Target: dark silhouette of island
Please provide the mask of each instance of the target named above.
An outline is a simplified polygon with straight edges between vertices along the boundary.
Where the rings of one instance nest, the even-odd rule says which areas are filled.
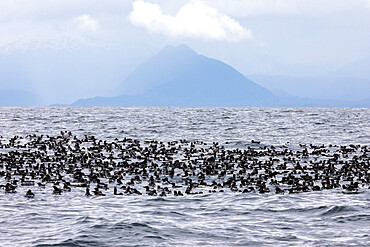
[[[119,96],[111,97],[97,97],[79,100],[73,103],[72,106],[154,106],[177,107],[298,107],[339,107],[345,106],[358,107],[365,107],[369,106],[370,100],[354,101],[342,100],[344,101],[332,100],[314,99],[284,95],[277,96],[265,88],[252,81],[230,66],[220,61],[198,54],[188,46],[184,45],[176,46],[167,46],[161,50],[158,54],[141,65],[126,79],[119,90]]]

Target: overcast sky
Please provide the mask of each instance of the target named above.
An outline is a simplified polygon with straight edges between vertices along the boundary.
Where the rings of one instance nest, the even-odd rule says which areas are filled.
[[[136,66],[157,52],[167,44],[187,44],[199,53],[221,60],[233,66],[244,74],[278,74],[303,76],[327,74],[342,65],[370,57],[370,0],[193,0],[135,0],[0,0],[0,65],[8,71],[0,71],[0,82],[2,87],[10,87],[18,83],[37,89],[44,94],[57,87],[51,80],[56,78],[46,76],[48,71],[58,72],[66,85],[84,88],[91,75],[88,69],[95,68],[93,77],[102,79],[91,82],[94,87],[102,87],[101,81],[105,78],[105,85],[110,88],[122,81]],[[92,89],[86,89],[86,97],[96,92]],[[68,74],[68,69],[72,70],[67,83],[64,73]],[[73,77],[80,70],[85,73],[79,77]],[[21,75],[13,75],[18,70],[13,67],[18,67]]]

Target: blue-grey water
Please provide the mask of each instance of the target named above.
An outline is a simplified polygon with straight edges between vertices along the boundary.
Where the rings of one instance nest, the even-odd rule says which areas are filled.
[[[0,190],[0,246],[196,246],[257,246],[261,245],[324,246],[370,246],[370,189],[363,189],[357,194],[343,194],[340,189],[285,195],[265,194],[218,193],[201,195],[187,195],[183,197],[169,197],[129,196],[115,197],[111,195],[89,198],[78,195],[74,191],[58,196],[53,196],[50,191],[43,192],[35,187],[36,197],[32,199],[25,198],[24,193],[6,194]],[[336,108],[54,108],[0,107],[0,130],[1,140],[17,135],[37,134],[56,135],[62,130],[70,130],[76,136],[93,135],[101,139],[109,139],[129,137],[143,141],[150,139],[168,141],[183,139],[225,143],[228,148],[246,148],[252,139],[267,145],[287,145],[293,148],[299,144],[353,144],[370,145],[370,109]]]

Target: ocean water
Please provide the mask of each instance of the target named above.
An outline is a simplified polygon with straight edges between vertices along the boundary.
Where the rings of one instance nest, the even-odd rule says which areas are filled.
[[[7,194],[0,190],[0,246],[204,246],[258,246],[263,245],[286,246],[368,246],[370,242],[370,189],[363,189],[357,194],[343,194],[341,189],[337,189],[286,195],[247,193],[219,193],[173,197],[127,196],[115,197],[111,193],[104,197],[83,197],[76,191],[58,196],[40,192],[35,186],[36,198],[26,199],[23,193]],[[351,144],[370,145],[370,109],[336,108],[54,108],[0,107],[0,130],[1,140],[10,138],[16,135],[24,136],[31,134],[58,135],[60,131],[67,130],[78,136],[93,135],[100,139],[111,140],[118,138],[130,137],[141,141],[148,140],[173,141],[183,139],[222,143],[228,148],[246,148],[255,139],[266,145],[287,145],[293,149],[300,144],[331,144],[344,145]]]

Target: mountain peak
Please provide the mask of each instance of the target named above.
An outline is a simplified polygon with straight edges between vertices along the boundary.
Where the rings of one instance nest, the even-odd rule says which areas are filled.
[[[197,53],[187,45],[185,44],[181,44],[177,46],[169,45],[165,46],[160,52],[159,54],[166,55],[174,55],[178,56],[187,55],[198,55],[198,53]]]

